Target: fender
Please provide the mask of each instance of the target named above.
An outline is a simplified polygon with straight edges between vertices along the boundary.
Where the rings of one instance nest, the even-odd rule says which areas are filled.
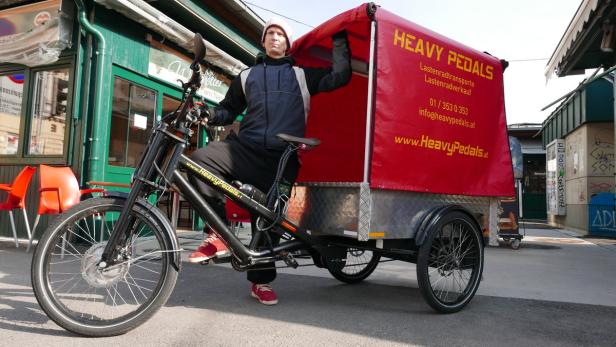
[[[418,247],[422,245],[425,241],[428,235],[428,233],[439,221],[442,217],[449,213],[454,211],[458,211],[468,215],[474,223],[476,228],[481,232],[481,228],[479,223],[477,219],[469,210],[462,206],[458,205],[445,205],[435,207],[429,210],[422,222],[415,236],[415,243]],[[486,246],[483,243],[483,236],[481,239],[482,246]]]
[[[170,245],[172,250],[178,250],[178,252],[173,252],[173,259],[172,266],[179,272],[181,268],[181,255],[179,251],[181,249],[178,238],[169,220],[162,213],[159,209],[142,198],[138,198],[136,202],[137,205],[142,208],[153,214],[157,220],[161,223],[162,229],[164,230],[163,234],[166,240],[165,241]],[[126,200],[128,196],[128,193],[116,191],[107,191],[104,196],[111,198]]]

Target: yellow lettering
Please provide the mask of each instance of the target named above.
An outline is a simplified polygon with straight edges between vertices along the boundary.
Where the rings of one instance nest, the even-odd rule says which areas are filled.
[[[473,71],[472,70],[472,59],[468,57],[464,56],[463,55],[464,63],[464,71],[469,72]]]
[[[406,49],[412,52],[415,52],[413,45],[412,47],[413,42],[416,38],[416,37],[412,35],[407,33],[406,36],[405,49]]]
[[[425,42],[421,39],[418,39],[415,48],[415,52],[421,54],[421,55],[425,55],[424,52],[423,42]]]
[[[455,64],[457,59],[457,55],[456,52],[450,50],[448,54],[447,64],[450,65],[453,63]]]
[[[404,47],[405,32],[401,32],[397,29],[396,28],[394,35],[394,45],[398,45],[398,41],[399,42],[401,47]]]
[[[493,66],[490,65],[486,67],[486,73],[487,75],[486,74],[487,79],[492,80],[493,78]]]
[[[442,52],[443,52],[443,47],[437,45],[437,61],[440,61]]]
[[[477,61],[475,61],[473,65],[472,72],[472,73],[477,75],[483,77],[482,71],[481,71],[480,67],[480,63]],[[481,64],[482,66],[484,65],[482,64]]]

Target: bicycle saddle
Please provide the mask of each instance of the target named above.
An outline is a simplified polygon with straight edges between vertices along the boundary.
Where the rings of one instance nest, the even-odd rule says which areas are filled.
[[[276,135],[278,139],[279,139],[293,145],[298,146],[299,144],[303,144],[311,147],[315,147],[319,145],[320,144],[320,140],[316,138],[305,138],[297,137],[286,134],[281,133]]]

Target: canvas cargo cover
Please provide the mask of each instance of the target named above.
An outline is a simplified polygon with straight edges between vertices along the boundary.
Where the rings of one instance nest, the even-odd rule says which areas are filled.
[[[512,169],[506,130],[503,85],[503,68],[499,59],[470,48],[379,8],[372,14],[366,10],[371,6],[367,4],[343,13],[322,24],[296,41],[291,52],[300,66],[329,66],[331,58],[331,36],[343,29],[347,31],[352,54],[354,74],[349,85],[329,93],[322,93],[312,98],[306,136],[321,138],[322,145],[303,156],[303,165],[298,182],[369,183],[372,189],[380,189],[480,196],[514,196]],[[369,74],[370,61],[373,65],[374,76],[372,112],[368,114]],[[370,55],[371,28],[373,19],[376,23],[374,56]],[[365,129],[370,118],[370,129]]]

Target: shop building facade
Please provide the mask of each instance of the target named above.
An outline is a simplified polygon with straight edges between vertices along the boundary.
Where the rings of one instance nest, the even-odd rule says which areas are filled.
[[[566,99],[543,123],[542,135],[543,143],[546,149],[547,174],[546,179],[548,220],[552,225],[576,230],[582,234],[611,235],[609,229],[614,228],[611,213],[613,209],[614,189],[614,125],[613,80],[611,75],[586,84]]]
[[[614,72],[616,64],[616,38],[614,34],[616,22],[616,1],[583,0],[557,45],[546,67],[546,77],[574,75],[589,69],[595,70],[592,76],[573,91],[563,97],[563,102],[544,123],[543,133],[547,163],[548,214],[551,224],[576,229],[584,234],[616,237],[615,187],[616,183],[614,144],[616,139],[614,106],[616,91],[614,87]]]
[[[206,2],[189,0],[156,1],[66,0],[28,1],[13,0],[0,6],[0,183],[10,183],[24,167],[45,164],[71,167],[83,186],[89,181],[128,183],[153,126],[163,115],[176,109],[181,99],[181,89],[177,80],[185,80],[189,75],[188,66],[191,60],[191,42],[194,31],[201,33],[208,42],[203,87],[198,93],[203,101],[214,105],[222,99],[232,79],[243,69],[252,64],[260,48],[260,38],[264,22],[240,0],[214,0]],[[31,224],[38,208],[38,176],[30,184],[26,204]],[[12,236],[8,215],[4,212],[0,217],[0,236]],[[205,144],[205,133],[199,130],[192,140],[191,150]],[[19,238],[26,238],[24,221],[20,217],[16,220]],[[50,218],[44,215],[40,225],[45,225]]]

